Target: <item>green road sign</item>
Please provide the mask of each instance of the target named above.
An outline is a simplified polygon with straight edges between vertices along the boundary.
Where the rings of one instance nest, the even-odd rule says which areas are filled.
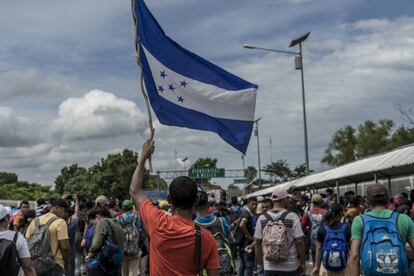
[[[247,183],[247,181],[244,177],[243,179],[234,179],[233,182],[235,184],[242,184]]]
[[[189,177],[196,178],[214,178],[225,177],[225,169],[211,168],[202,168],[198,169],[194,168],[191,168],[188,172]]]

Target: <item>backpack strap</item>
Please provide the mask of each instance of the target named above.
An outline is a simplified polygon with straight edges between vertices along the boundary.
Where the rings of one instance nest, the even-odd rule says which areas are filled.
[[[278,220],[281,220],[283,223],[284,221],[289,213],[291,213],[287,210],[283,212],[281,216],[280,216]]]
[[[272,216],[267,212],[266,212],[263,214],[268,221],[273,221],[274,220]]]
[[[48,229],[52,223],[56,220],[58,219],[58,217],[54,217],[50,219],[49,219],[45,225]]]
[[[35,220],[35,228],[39,228],[40,225],[40,221],[39,217],[36,217]]]
[[[111,232],[111,237],[116,240],[115,232],[110,222],[109,223],[109,219],[104,219],[105,224],[106,224]]]
[[[18,231],[15,231],[14,238],[13,237],[13,241],[16,245],[17,242],[18,236]]]
[[[202,275],[201,270],[201,249],[202,251],[201,244],[201,234],[202,236],[201,228],[196,222],[195,224],[195,247],[196,265],[196,270],[197,274],[195,275],[199,276]]]

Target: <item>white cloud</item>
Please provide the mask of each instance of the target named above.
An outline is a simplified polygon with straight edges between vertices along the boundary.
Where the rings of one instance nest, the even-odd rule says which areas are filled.
[[[37,142],[39,138],[31,122],[26,118],[18,116],[12,108],[8,107],[0,107],[0,147],[14,147],[33,144]]]
[[[94,90],[87,93],[82,97],[78,98],[70,98],[63,102],[59,107],[59,116],[51,124],[51,132],[53,136],[71,140],[84,139],[100,137],[116,137],[128,134],[135,134],[144,131],[146,128],[145,116],[132,101],[116,97],[114,94],[98,90]]]

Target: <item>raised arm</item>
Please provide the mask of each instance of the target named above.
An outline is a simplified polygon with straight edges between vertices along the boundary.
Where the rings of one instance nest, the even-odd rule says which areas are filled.
[[[134,172],[131,183],[129,192],[138,211],[140,206],[146,199],[143,189],[143,183],[145,171],[145,164],[146,160],[150,158],[150,157],[154,151],[155,147],[154,140],[150,139],[145,142],[142,147],[141,155],[137,166]]]

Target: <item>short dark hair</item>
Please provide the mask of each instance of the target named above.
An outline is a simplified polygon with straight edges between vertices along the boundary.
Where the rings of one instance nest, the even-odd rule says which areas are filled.
[[[109,199],[108,208],[115,208],[116,204],[116,201],[112,199],[110,201]]]
[[[333,189],[329,188],[325,190],[327,191],[326,192],[330,194],[333,194]]]
[[[197,208],[203,207],[207,207],[208,205],[208,196],[206,192],[204,191],[199,191],[197,197],[198,195],[198,199],[196,205]]]
[[[169,197],[172,205],[178,208],[187,209],[192,209],[197,198],[197,185],[195,181],[189,177],[181,176],[174,179],[171,183],[169,189]]]
[[[258,202],[257,197],[249,197],[247,201],[247,203],[249,203],[253,201],[256,202]]]
[[[273,203],[272,199],[268,198],[266,198],[261,202],[263,206],[263,204],[269,204],[270,203],[273,208]]]
[[[112,217],[108,209],[103,207],[97,206],[90,211],[88,216],[91,220],[92,219],[96,218],[96,215],[98,215],[105,218],[112,218]]]
[[[238,200],[237,196],[233,196],[232,198],[231,196],[231,203],[234,205],[238,204]]]
[[[20,206],[21,208],[23,204],[29,205],[30,206],[29,202],[26,200],[24,200],[20,202]]]
[[[37,203],[38,206],[46,204],[46,200],[43,198],[39,198],[41,199],[38,199],[36,203]]]

